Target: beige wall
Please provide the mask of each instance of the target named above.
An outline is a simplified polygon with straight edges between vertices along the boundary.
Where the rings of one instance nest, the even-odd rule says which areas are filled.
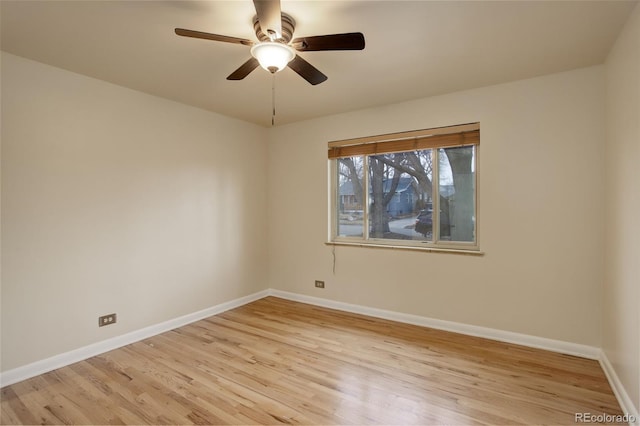
[[[601,346],[601,291],[603,275],[603,187],[604,95],[603,68],[599,66],[570,72],[302,122],[273,129],[269,136],[269,281],[272,288],[373,307],[589,345]],[[479,163],[479,237],[484,257],[337,246],[335,270],[333,274],[332,247],[326,246],[328,213],[326,143],[330,140],[464,123],[481,122],[481,141]],[[325,290],[313,288],[315,278],[327,281]]]
[[[606,118],[607,122],[605,194],[606,217],[604,222],[605,234],[605,254],[603,348],[637,410],[640,409],[640,201],[640,5],[634,11],[609,55],[606,64]]]
[[[3,53],[2,66],[2,371],[197,311],[265,288],[266,260],[266,140],[265,129]],[[98,315],[117,312],[118,324],[97,328]]]

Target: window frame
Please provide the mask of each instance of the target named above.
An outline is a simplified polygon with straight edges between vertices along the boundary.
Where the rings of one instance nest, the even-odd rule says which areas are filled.
[[[480,123],[469,123],[460,125],[373,136],[340,141],[333,141],[328,144],[329,155],[328,164],[329,207],[328,236],[328,245],[339,245],[417,250],[452,252],[466,254],[484,254],[480,252],[479,237],[479,154],[480,150],[479,135]],[[431,134],[447,136],[467,131],[469,129],[476,130],[478,139],[472,143],[453,143],[449,146],[436,143],[433,148],[423,148],[419,150],[431,149],[432,179],[432,193],[433,223],[432,240],[412,240],[371,238],[369,234],[369,210],[370,206],[369,181],[369,157],[377,154],[377,145],[387,142],[399,142],[399,145],[405,145],[413,139],[417,140]],[[474,146],[473,173],[474,238],[473,242],[440,240],[440,189],[439,158],[441,149],[459,147],[464,146]],[[363,156],[363,170],[362,187],[368,189],[363,192],[363,236],[339,236],[338,231],[339,211],[338,213],[339,201],[338,163],[339,158]],[[349,148],[368,144],[377,144],[372,148],[367,146],[362,149],[368,152],[351,155],[334,156],[336,148],[345,147]],[[415,151],[411,149],[402,149],[397,151],[385,151],[391,153]],[[332,159],[332,149],[334,154]]]

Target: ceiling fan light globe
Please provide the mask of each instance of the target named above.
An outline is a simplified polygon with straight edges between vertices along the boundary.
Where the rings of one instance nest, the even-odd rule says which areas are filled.
[[[274,42],[263,42],[254,45],[251,49],[252,56],[257,59],[261,67],[272,73],[279,71],[285,68],[290,61],[295,57],[295,53],[292,48],[282,43]]]

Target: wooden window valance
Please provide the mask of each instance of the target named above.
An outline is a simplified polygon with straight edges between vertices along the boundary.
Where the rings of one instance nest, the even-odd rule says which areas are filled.
[[[341,158],[362,155],[372,155],[396,152],[403,152],[437,148],[451,147],[467,145],[480,145],[480,126],[478,122],[467,124],[413,131],[372,136],[328,142],[328,159]]]

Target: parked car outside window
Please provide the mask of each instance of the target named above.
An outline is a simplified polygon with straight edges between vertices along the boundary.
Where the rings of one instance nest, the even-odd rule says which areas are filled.
[[[433,213],[433,209],[425,209],[420,211],[420,212],[416,218],[415,229],[416,232],[421,234],[426,237],[428,234],[432,234]],[[450,224],[448,216],[442,214],[441,211],[440,220],[441,225],[440,232],[440,237],[450,237]]]

